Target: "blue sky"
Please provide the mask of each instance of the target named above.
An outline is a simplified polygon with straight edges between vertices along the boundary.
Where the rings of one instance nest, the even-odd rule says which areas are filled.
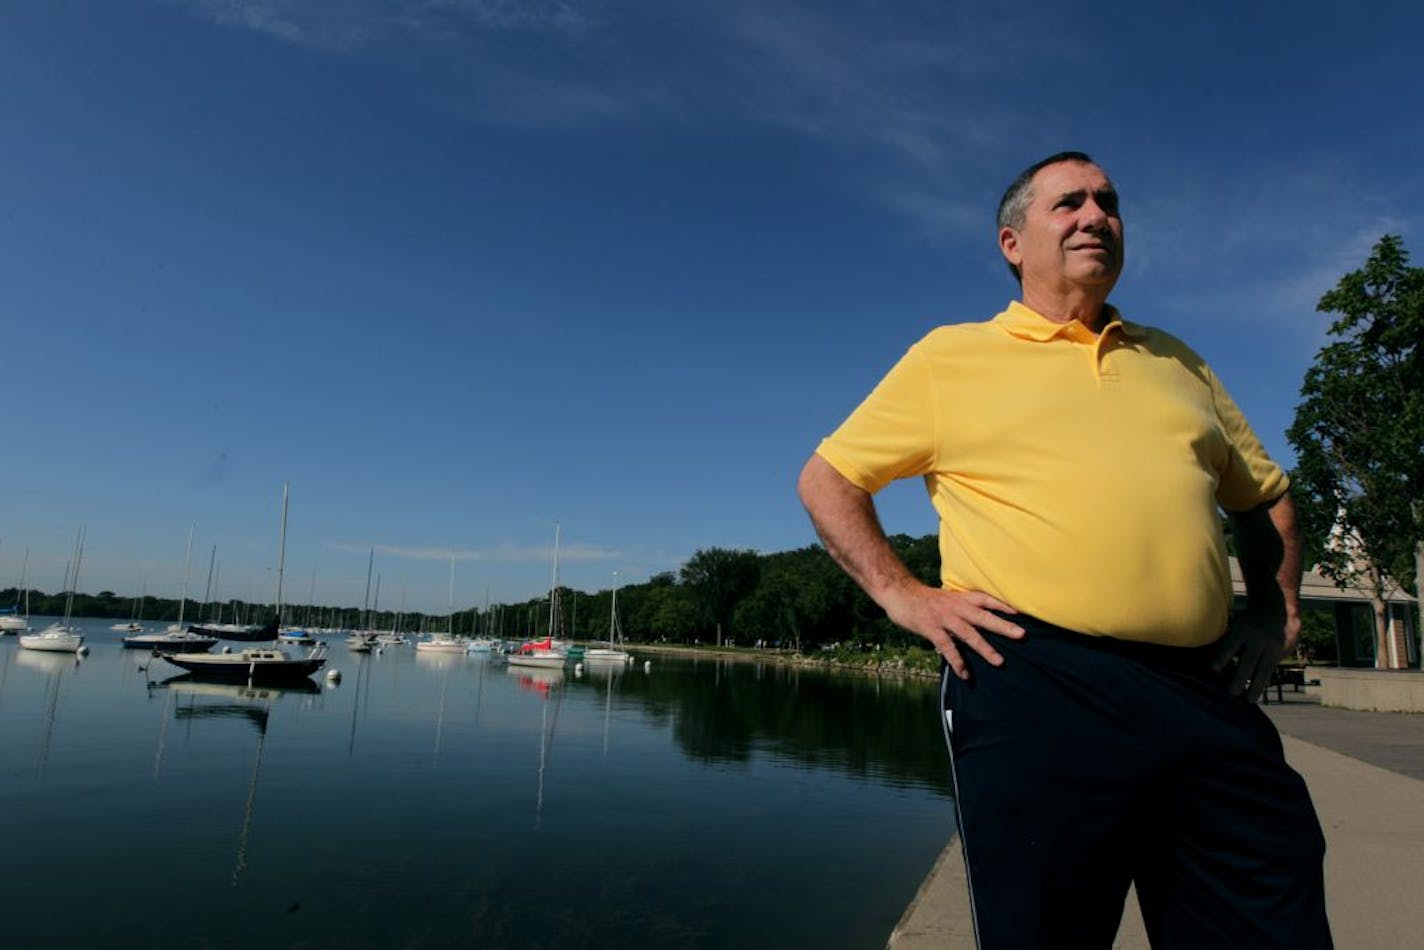
[[[702,546],[793,549],[814,539],[792,489],[801,462],[910,343],[937,324],[992,316],[1016,290],[996,251],[991,217],[1001,189],[1020,167],[1063,147],[1092,151],[1122,192],[1129,264],[1113,300],[1132,317],[1181,334],[1213,363],[1276,456],[1292,461],[1283,433],[1326,323],[1314,303],[1388,231],[1420,255],[1424,192],[1418,4],[1050,3],[389,0],[37,0],[0,6],[0,314],[7,345],[0,394],[9,451],[0,473],[0,587],[18,582],[26,546],[36,587],[58,589],[76,529],[88,526],[83,588],[178,594],[189,523],[197,525],[192,588],[201,596],[214,546],[223,596],[272,598],[282,481],[292,482],[286,580],[292,598],[358,605],[373,547],[383,606],[443,612],[452,553],[457,605],[528,598],[547,588],[555,521],[562,525],[561,580],[589,591],[675,569]],[[920,535],[935,529],[920,487],[900,484],[881,496],[887,529]]]

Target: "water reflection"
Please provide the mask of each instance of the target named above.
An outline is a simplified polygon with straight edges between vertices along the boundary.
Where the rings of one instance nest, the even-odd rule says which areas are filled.
[[[531,667],[507,667],[507,674],[514,678],[520,689],[541,697],[541,722],[534,825],[536,831],[541,830],[546,771],[551,758],[554,731],[557,725],[559,711],[562,705],[564,674],[562,669],[547,669]],[[556,695],[559,701],[553,703],[552,715],[550,709],[551,701]]]
[[[464,654],[447,653],[432,651],[415,651],[414,655],[416,664],[439,672],[440,678],[432,759],[432,767],[438,767],[444,726],[447,693],[452,672],[458,667],[463,665],[466,658]]]
[[[77,654],[36,651],[20,649],[14,651],[13,662],[20,667],[45,674],[47,678],[45,686],[45,720],[36,772],[37,779],[43,780],[55,731],[65,675],[76,676],[83,661]]]
[[[587,664],[584,670],[508,670],[497,659],[394,650],[344,662],[345,685],[335,692],[323,681],[268,688],[138,673],[147,656],[122,651],[117,635],[95,630],[92,655],[76,668],[72,657],[21,664],[0,640],[5,669],[0,754],[18,767],[0,777],[4,813],[57,816],[6,828],[6,855],[35,878],[73,881],[64,893],[31,894],[6,931],[7,945],[101,946],[122,927],[135,945],[164,946],[176,939],[205,946],[767,946],[809,940],[831,947],[882,944],[951,830],[933,685],[847,676],[761,664],[653,658],[653,665]],[[154,892],[191,893],[158,914],[134,913]],[[45,722],[51,723],[43,786],[32,779]],[[232,914],[233,885],[246,891],[241,914]],[[86,914],[72,914],[74,888],[85,893]],[[143,864],[152,876],[134,874],[136,856],[163,855]],[[432,732],[440,762],[432,771]]]
[[[602,744],[602,752],[605,758],[608,754],[613,694],[616,682],[624,676],[628,666],[621,662],[616,663],[597,662],[587,665],[583,677],[602,691],[603,719]]]
[[[248,850],[266,741],[274,704],[284,696],[308,696],[320,693],[320,688],[310,679],[279,685],[246,685],[209,679],[190,673],[169,678],[150,687],[168,691],[170,696],[187,701],[174,709],[174,719],[188,723],[215,720],[235,720],[251,726],[258,734],[243,810],[242,824],[237,843],[235,863],[229,880],[230,886],[236,887],[248,862]]]

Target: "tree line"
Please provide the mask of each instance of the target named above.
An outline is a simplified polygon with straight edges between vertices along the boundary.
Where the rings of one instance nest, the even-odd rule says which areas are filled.
[[[579,640],[625,639],[630,642],[713,643],[748,646],[756,642],[809,651],[834,643],[853,643],[867,649],[878,645],[907,646],[920,640],[894,626],[865,594],[840,571],[819,545],[765,555],[745,549],[710,548],[697,551],[678,571],[656,574],[647,581],[618,587],[616,629],[611,588],[591,592],[560,586],[553,612],[547,595],[520,602],[465,609],[450,616],[372,611],[368,618],[357,608],[294,604],[283,607],[284,624],[352,628],[399,629],[405,632],[431,631],[521,639],[554,635]],[[145,597],[142,602],[107,591],[74,594],[74,616],[165,623],[178,620],[180,603],[177,598]],[[182,608],[186,622],[222,620],[261,623],[273,617],[273,607],[236,601],[202,602],[190,598]],[[912,572],[928,583],[937,583],[939,568],[937,542],[933,535],[916,538],[898,534],[890,541]],[[27,592],[31,614],[54,617],[64,613],[66,593]],[[0,604],[22,604],[22,593],[14,587],[0,590]]]
[[[1336,315],[1325,345],[1306,374],[1288,439],[1298,455],[1291,477],[1307,543],[1307,561],[1340,584],[1365,589],[1374,603],[1377,634],[1385,622],[1384,593],[1390,584],[1418,594],[1418,565],[1424,558],[1424,334],[1424,268],[1411,267],[1400,237],[1386,234],[1361,269],[1348,274],[1319,301],[1318,311]],[[680,569],[618,588],[616,633],[631,642],[766,644],[810,651],[835,643],[862,648],[920,646],[919,638],[898,628],[834,563],[819,544],[777,553],[713,547],[697,551]],[[582,640],[607,639],[615,630],[612,589],[589,592],[561,587],[551,611],[548,596],[438,617],[380,611],[367,618],[352,608],[297,604],[283,609],[287,624],[438,631],[516,639],[553,635]],[[939,583],[938,539],[932,534],[919,537],[894,535],[889,542],[913,574],[928,584]],[[271,607],[188,601],[183,611],[188,620],[237,619],[260,622],[272,617]],[[76,594],[73,611],[78,616],[125,619],[135,614],[135,601],[104,590],[96,595]],[[177,599],[146,598],[141,618],[160,622],[177,620],[180,605]],[[30,591],[31,611],[43,615],[63,614],[64,595]],[[1306,634],[1322,648],[1333,650],[1331,625],[1316,617]],[[0,604],[20,603],[18,590],[0,590]]]

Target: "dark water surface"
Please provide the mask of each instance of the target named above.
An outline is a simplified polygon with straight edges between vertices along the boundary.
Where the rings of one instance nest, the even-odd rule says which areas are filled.
[[[540,676],[483,656],[432,656],[406,646],[363,657],[332,640],[330,665],[345,675],[338,689],[317,676],[307,689],[252,689],[175,679],[177,668],[122,647],[107,621],[90,621],[85,659],[23,651],[13,636],[0,638],[0,839],[5,879],[0,888],[0,939],[6,947],[530,947],[881,947],[952,830],[945,757],[933,710],[934,683],[819,674],[768,665],[638,655],[633,667]]]

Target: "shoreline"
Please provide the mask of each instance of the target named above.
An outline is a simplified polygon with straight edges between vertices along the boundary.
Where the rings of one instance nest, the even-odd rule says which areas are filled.
[[[854,659],[846,659],[843,654],[824,657],[803,654],[793,650],[768,648],[704,646],[700,645],[628,643],[623,648],[631,652],[639,651],[694,658],[706,657],[744,662],[767,662],[804,668],[817,668],[840,672],[854,672],[869,675],[938,679],[939,669],[927,669],[905,664],[900,652],[892,652],[889,658],[884,660],[876,653],[856,653]]]

